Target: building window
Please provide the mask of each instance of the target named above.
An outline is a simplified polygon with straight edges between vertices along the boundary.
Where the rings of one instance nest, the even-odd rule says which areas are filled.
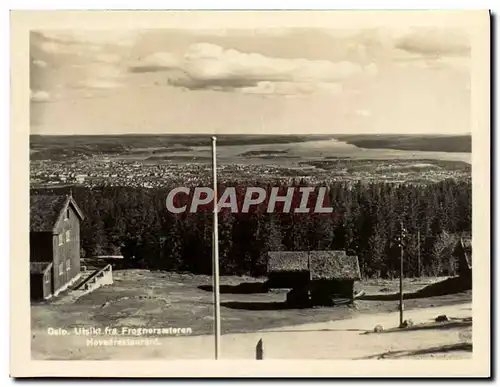
[[[67,208],[65,212],[64,219],[65,221],[69,219],[70,212],[69,208],[68,209]]]
[[[63,275],[64,271],[63,263],[60,263],[59,266],[59,275]]]
[[[70,240],[71,234],[70,230],[67,230],[66,233],[66,242],[69,242]]]
[[[68,272],[71,268],[71,263],[70,259],[67,259],[66,262],[66,269]]]
[[[44,276],[45,282],[47,284],[51,283],[50,282],[50,277],[48,273],[47,272]]]
[[[59,246],[63,245],[64,243],[64,234],[59,234],[58,237],[58,242]]]

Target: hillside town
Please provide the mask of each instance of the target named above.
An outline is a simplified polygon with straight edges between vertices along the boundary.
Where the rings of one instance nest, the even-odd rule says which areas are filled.
[[[211,179],[211,165],[207,163],[185,162],[168,162],[157,164],[143,161],[113,160],[102,158],[92,158],[90,159],[64,161],[32,160],[30,167],[30,182],[33,187],[40,186],[53,186],[63,184],[77,184],[89,187],[98,186],[123,186],[153,188],[162,186],[167,181],[184,185],[208,184]],[[391,165],[387,160],[363,160],[361,167],[349,168],[342,166],[324,169],[320,166],[310,165],[305,162],[297,167],[289,167],[266,164],[232,164],[219,163],[218,168],[220,182],[237,180],[251,182],[258,178],[259,181],[284,182],[303,179],[310,184],[335,181],[373,181],[422,183],[442,180],[452,178],[460,180],[470,179],[470,173],[466,170],[452,170],[444,168],[416,169],[407,169],[399,167],[401,162],[393,161]],[[369,162],[376,163],[384,162],[383,168],[371,168]]]

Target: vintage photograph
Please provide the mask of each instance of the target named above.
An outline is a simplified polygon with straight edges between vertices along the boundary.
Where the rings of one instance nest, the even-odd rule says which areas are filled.
[[[472,335],[477,327],[473,306],[473,264],[478,258],[489,268],[489,255],[473,256],[473,143],[476,137],[473,126],[474,48],[466,12],[440,19],[421,13],[409,23],[363,18],[350,11],[351,23],[268,23],[249,18],[248,23],[205,26],[189,19],[182,24],[129,25],[118,28],[67,26],[29,28],[29,163],[29,242],[29,256],[15,257],[29,262],[30,358],[34,361],[215,360],[390,360],[472,360],[477,351]],[[479,21],[489,26],[487,11]]]

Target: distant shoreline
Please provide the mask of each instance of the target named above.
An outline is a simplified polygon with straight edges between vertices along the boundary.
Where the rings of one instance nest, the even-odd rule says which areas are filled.
[[[433,152],[468,153],[472,152],[472,135],[425,135],[367,134],[311,135],[218,135],[217,145],[221,146],[242,145],[266,145],[300,143],[317,140],[330,140],[344,142],[362,149],[387,149],[407,151],[429,151]],[[205,134],[147,134],[143,135],[135,134],[125,134],[121,135],[30,135],[30,150],[44,150],[63,146],[67,149],[68,143],[82,151],[95,151],[95,145],[100,151],[129,152],[133,148],[164,147],[172,149],[172,147],[188,147],[209,145],[211,135]],[[133,138],[135,143],[124,146],[124,142]],[[90,144],[94,144],[94,149],[84,149]]]

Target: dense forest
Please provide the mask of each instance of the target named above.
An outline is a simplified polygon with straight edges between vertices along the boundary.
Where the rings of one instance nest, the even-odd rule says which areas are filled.
[[[328,200],[334,211],[328,214],[290,213],[267,213],[264,204],[247,213],[233,213],[222,211],[219,215],[219,245],[221,274],[245,274],[257,276],[266,274],[267,250],[318,250],[341,249],[358,256],[363,277],[392,277],[398,274],[400,250],[397,240],[402,222],[406,230],[404,266],[406,276],[427,275],[455,275],[456,263],[450,256],[459,235],[471,232],[472,189],[470,182],[447,180],[439,183],[419,185],[380,183],[335,183],[328,186]],[[165,202],[168,193],[173,187],[158,189],[115,187],[90,188],[74,186],[71,193],[86,216],[81,229],[82,256],[121,254],[132,264],[152,269],[184,271],[209,275],[212,270],[211,252],[212,244],[212,214],[208,206],[195,213],[173,214],[167,211]],[[68,194],[69,188],[31,190],[41,193]],[[237,187],[239,203],[245,188],[227,181],[224,186]],[[293,185],[305,185],[303,181]]]

